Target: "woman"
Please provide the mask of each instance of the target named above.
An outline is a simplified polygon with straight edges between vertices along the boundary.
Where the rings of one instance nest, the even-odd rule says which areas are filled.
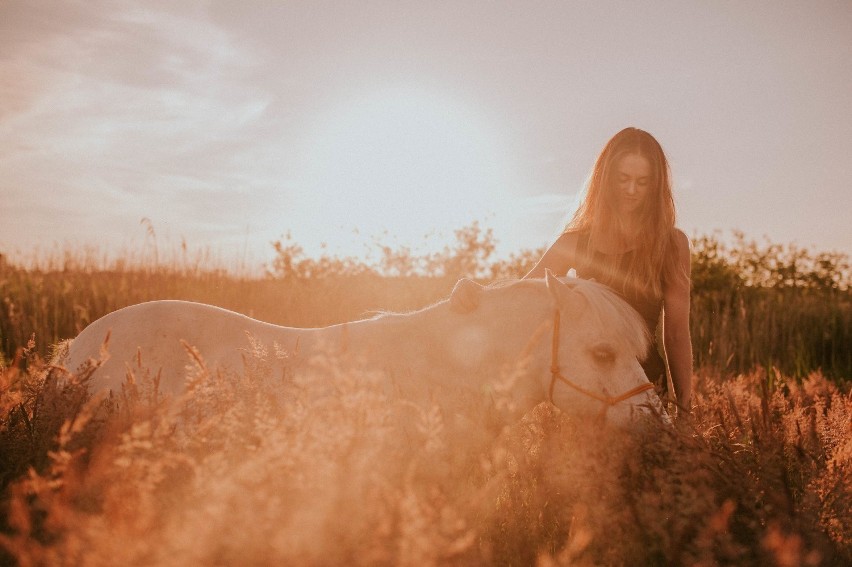
[[[572,267],[579,277],[604,283],[621,295],[642,315],[653,338],[662,312],[663,320],[663,343],[679,410],[689,413],[692,389],[692,353],[689,326],[690,294],[690,253],[688,239],[675,225],[675,211],[671,188],[668,163],[660,144],[647,132],[631,127],[618,132],[606,145],[596,160],[584,199],[565,230],[524,278],[543,278],[547,268],[557,274],[566,274]],[[475,309],[482,286],[464,278],[456,284],[450,299],[453,309],[462,312]],[[667,391],[665,363],[659,353],[659,345],[653,344],[642,366],[661,396]]]

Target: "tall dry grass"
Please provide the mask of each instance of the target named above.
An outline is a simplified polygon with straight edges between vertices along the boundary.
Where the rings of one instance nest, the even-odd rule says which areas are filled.
[[[733,243],[727,244],[714,235],[693,239],[692,335],[696,364],[702,367],[711,367],[723,372],[746,372],[756,367],[781,369],[783,373],[800,378],[819,368],[826,376],[842,379],[852,377],[852,275],[847,255],[835,252],[815,252],[792,245],[784,246],[767,242],[762,244],[747,240],[742,233],[734,233]]]
[[[852,562],[852,396],[817,373],[799,382],[777,375],[772,386],[761,371],[728,379],[703,373],[697,381],[695,415],[674,428],[649,420],[628,431],[610,431],[595,423],[581,423],[543,403],[519,422],[487,431],[483,415],[460,419],[426,403],[419,407],[385,392],[379,375],[355,371],[335,358],[320,358],[283,376],[270,374],[260,347],[247,376],[220,376],[197,364],[192,374],[197,384],[174,412],[153,396],[142,370],[120,398],[86,400],[85,379],[61,381],[57,370],[10,378],[31,385],[36,397],[20,396],[0,435],[4,455],[23,451],[44,454],[43,439],[56,440],[43,459],[12,483],[5,497],[6,520],[0,540],[8,561],[24,565],[240,565],[244,564],[463,565],[841,565]],[[313,401],[308,394],[316,382],[332,386],[332,395]]]

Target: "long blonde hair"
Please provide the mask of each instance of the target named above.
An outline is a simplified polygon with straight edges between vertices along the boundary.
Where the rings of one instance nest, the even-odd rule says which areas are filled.
[[[662,295],[663,282],[681,275],[674,248],[675,209],[671,186],[668,161],[659,142],[649,133],[635,127],[629,127],[620,131],[607,142],[597,159],[587,185],[585,197],[566,228],[566,232],[588,233],[588,254],[577,260],[581,267],[594,259],[596,244],[603,242],[614,243],[621,248],[628,248],[625,220],[617,208],[617,167],[621,159],[628,155],[638,155],[647,159],[651,167],[651,176],[647,195],[638,211],[638,241],[626,270],[620,270],[621,255],[604,255],[597,267],[621,293]]]

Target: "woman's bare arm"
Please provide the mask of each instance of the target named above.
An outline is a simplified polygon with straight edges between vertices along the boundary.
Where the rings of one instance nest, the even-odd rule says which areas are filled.
[[[537,263],[522,279],[539,278],[544,278],[546,269],[549,269],[556,274],[560,275],[564,275],[570,268],[575,267],[576,248],[577,242],[577,233],[571,232],[566,232],[561,235],[548,249]]]
[[[691,407],[693,365],[691,339],[689,326],[690,308],[690,272],[691,266],[689,245],[687,237],[679,229],[675,240],[677,260],[684,272],[684,277],[676,277],[670,282],[666,282],[663,292],[664,310],[664,344],[679,409],[688,413]]]

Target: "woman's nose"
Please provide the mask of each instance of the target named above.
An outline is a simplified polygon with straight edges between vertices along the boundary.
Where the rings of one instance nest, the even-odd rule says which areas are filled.
[[[627,184],[626,189],[626,193],[631,196],[635,194],[636,192],[636,182],[634,181],[629,181]]]

